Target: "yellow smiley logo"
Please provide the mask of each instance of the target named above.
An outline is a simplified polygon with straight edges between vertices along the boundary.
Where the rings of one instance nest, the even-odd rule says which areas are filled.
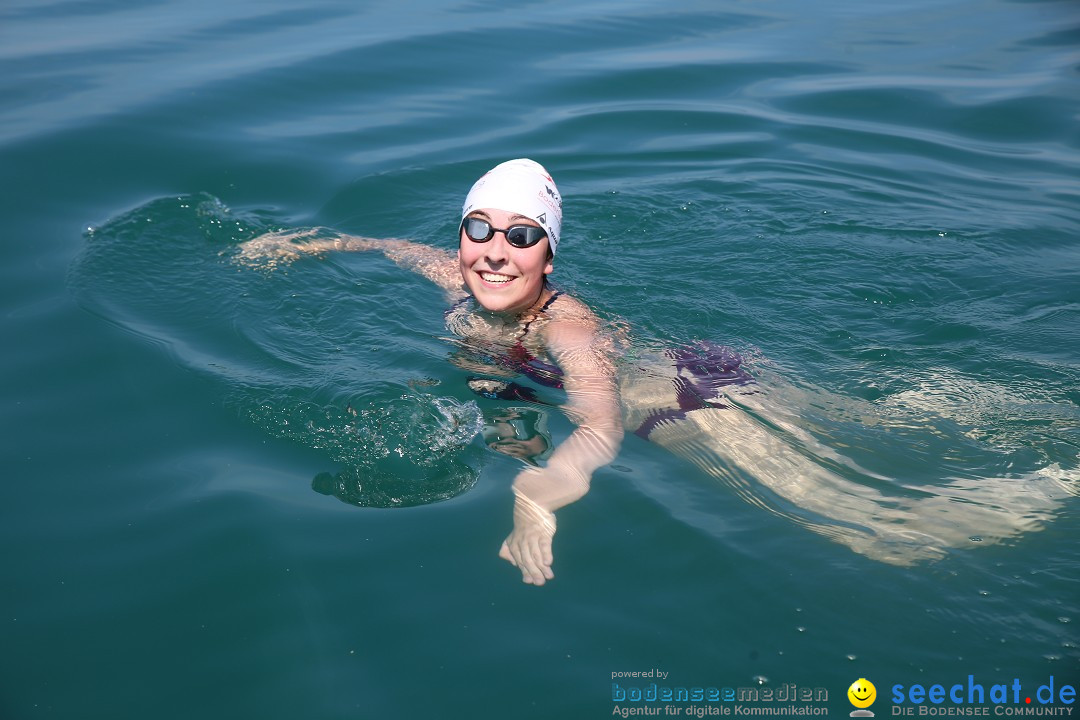
[[[854,707],[862,709],[866,708],[873,704],[876,698],[876,689],[874,685],[864,678],[860,678],[851,685],[848,690],[848,698]]]

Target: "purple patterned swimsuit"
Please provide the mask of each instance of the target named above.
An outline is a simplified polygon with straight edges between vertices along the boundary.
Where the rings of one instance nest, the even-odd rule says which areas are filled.
[[[691,411],[706,408],[725,408],[730,407],[715,399],[720,389],[726,386],[751,384],[755,379],[742,366],[742,358],[733,348],[708,341],[697,341],[665,351],[666,356],[673,361],[677,376],[673,381],[677,408],[651,410],[645,420],[633,433],[647,440],[651,432],[662,423],[682,419]],[[504,355],[489,358],[493,364],[525,376],[542,386],[560,389],[564,386],[562,372],[557,366],[539,360],[522,345],[520,340]],[[470,378],[468,382],[474,391],[486,397],[546,404],[538,398],[534,389],[512,382]]]
[[[721,388],[731,385],[746,385],[754,382],[753,377],[742,366],[742,358],[734,349],[708,341],[698,341],[666,351],[666,355],[673,360],[677,373],[674,383],[678,407],[651,411],[634,433],[646,440],[655,427],[664,422],[682,419],[691,411],[706,408],[726,408],[730,406],[714,399]]]

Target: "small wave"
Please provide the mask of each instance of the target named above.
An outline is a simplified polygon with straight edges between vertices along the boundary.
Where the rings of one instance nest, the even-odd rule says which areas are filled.
[[[235,263],[238,244],[278,226],[270,211],[233,209],[212,195],[204,193],[156,199],[86,231],[86,247],[69,270],[69,282],[83,308],[166,349],[178,364],[220,385],[228,406],[266,432],[323,452],[342,468],[336,476],[318,476],[313,489],[358,505],[388,507],[420,505],[453,497],[475,485],[481,450],[468,447],[484,427],[477,403],[424,393],[387,390],[406,386],[427,354],[441,356],[446,348],[412,322],[411,305],[389,316],[383,311],[401,295],[401,284],[383,281],[379,264],[370,261],[357,270],[334,263],[298,264],[280,272],[265,272]],[[385,343],[388,332],[395,336],[394,348]]]

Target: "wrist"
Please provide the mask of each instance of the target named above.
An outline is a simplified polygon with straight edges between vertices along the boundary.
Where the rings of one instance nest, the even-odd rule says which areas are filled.
[[[578,500],[588,492],[588,482],[578,482],[568,479],[568,475],[552,472],[551,468],[530,468],[519,473],[513,484],[513,491],[519,502],[534,506],[549,513]]]
[[[547,525],[554,526],[555,520],[554,511],[557,507],[551,507],[544,500],[533,497],[516,488],[514,490],[515,498],[515,516],[528,518],[533,521],[539,521]]]

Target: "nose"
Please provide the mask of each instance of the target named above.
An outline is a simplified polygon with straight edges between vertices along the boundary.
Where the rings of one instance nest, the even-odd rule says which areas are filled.
[[[504,232],[496,231],[488,242],[484,244],[485,255],[491,262],[504,262],[508,259],[510,246],[507,240]]]

